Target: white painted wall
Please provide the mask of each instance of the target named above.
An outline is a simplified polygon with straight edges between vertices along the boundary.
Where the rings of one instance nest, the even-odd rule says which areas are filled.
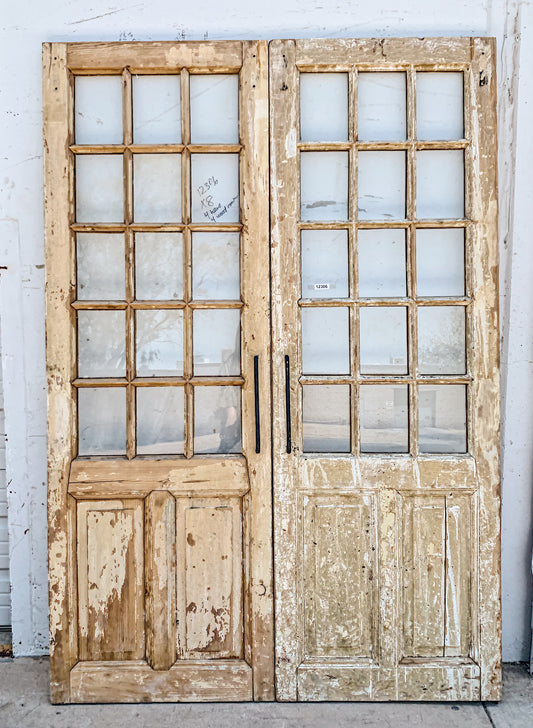
[[[43,653],[47,648],[47,629],[45,499],[46,459],[45,443],[46,415],[45,403],[41,116],[41,41],[330,37],[486,35],[497,37],[499,53],[499,142],[502,336],[503,441],[503,540],[504,660],[529,658],[530,571],[533,497],[533,290],[530,280],[533,267],[533,247],[530,236],[533,197],[531,173],[533,166],[533,83],[530,72],[533,61],[533,8],[527,0],[450,0],[446,3],[415,0],[205,0],[201,3],[180,0],[125,0],[116,4],[108,0],[28,0],[19,3],[0,0],[0,129],[0,267],[0,300],[5,401],[14,643],[16,655]]]

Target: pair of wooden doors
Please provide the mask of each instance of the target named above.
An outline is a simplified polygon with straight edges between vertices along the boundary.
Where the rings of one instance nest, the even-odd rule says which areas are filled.
[[[49,402],[49,549],[52,701],[61,702],[220,700],[497,700],[500,689],[497,235],[494,45],[478,38],[243,42],[194,42],[45,44],[44,49],[45,203],[47,248],[47,347]]]

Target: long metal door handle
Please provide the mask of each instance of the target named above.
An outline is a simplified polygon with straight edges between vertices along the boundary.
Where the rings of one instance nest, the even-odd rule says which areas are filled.
[[[286,449],[287,453],[291,453],[291,415],[290,392],[290,360],[288,355],[285,355],[285,395],[286,417]]]
[[[259,355],[254,355],[254,387],[255,409],[255,452],[260,454],[260,415],[259,392]]]

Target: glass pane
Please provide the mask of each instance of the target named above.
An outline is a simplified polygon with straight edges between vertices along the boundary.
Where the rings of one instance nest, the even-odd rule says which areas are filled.
[[[302,297],[315,299],[322,298],[341,298],[349,296],[348,267],[348,233],[344,230],[301,230],[301,253]]]
[[[333,308],[301,308],[302,340],[302,371],[306,374],[348,374],[350,370],[349,327],[349,309],[345,307]]]
[[[240,375],[240,309],[206,309],[193,311],[193,333],[194,375],[236,376]]]
[[[416,74],[417,120],[417,138],[423,140],[447,140],[462,139],[464,135],[463,130],[463,74],[455,72],[420,72]]]
[[[403,307],[360,307],[359,311],[360,323],[360,374],[404,374],[408,373],[407,356],[407,309]]]
[[[76,222],[124,222],[123,185],[123,155],[76,155]]]
[[[239,154],[191,154],[192,172],[192,222],[232,223],[240,220],[239,200]]]
[[[454,228],[456,229],[417,229],[416,236],[417,296],[463,296],[465,292],[464,273],[464,229]]]
[[[358,139],[363,141],[390,140],[406,140],[406,80],[405,73],[358,73]]]
[[[184,389],[180,387],[136,387],[137,420],[137,454],[182,454],[184,450]]]
[[[133,158],[134,164],[134,218],[136,222],[181,222],[181,154],[134,154]]]
[[[123,234],[91,233],[77,233],[77,296],[79,300],[123,300],[125,296],[125,251]]]
[[[133,76],[133,139],[135,144],[158,144],[181,143],[180,90],[180,75],[147,75],[145,76]]]
[[[124,455],[126,450],[126,389],[122,387],[108,387],[106,388],[82,388],[78,390],[78,426],[79,436],[78,449],[79,455]]]
[[[219,143],[234,144],[239,143],[239,133],[238,122],[239,118],[238,107],[239,79],[238,74],[226,75],[190,75],[190,101],[191,143],[196,144],[215,144]]]
[[[466,453],[466,385],[420,385],[419,390],[419,448],[421,453]]]
[[[137,310],[136,315],[136,373],[138,377],[157,376],[179,376],[183,374],[183,310]]]
[[[406,295],[406,264],[405,231],[401,229],[387,229],[377,230],[358,230],[358,239],[359,297],[401,297]]]
[[[240,266],[239,233],[235,232],[228,233],[192,233],[192,244],[193,298],[199,300],[240,300]]]
[[[241,392],[239,386],[206,386],[208,387],[194,387],[194,453],[241,453]]]
[[[126,373],[125,350],[125,314],[124,310],[114,311],[78,311],[78,377],[123,377]]]
[[[362,384],[360,388],[360,421],[361,453],[403,453],[408,452],[408,385],[384,385]]]
[[[417,215],[419,219],[458,218],[464,218],[464,173],[463,154],[462,150],[417,151]]]
[[[350,385],[304,385],[303,390],[303,452],[318,452],[345,453],[350,451]]]
[[[405,219],[405,153],[401,151],[370,151],[358,153],[358,215],[361,220],[378,220]]]
[[[418,308],[418,365],[420,374],[465,374],[465,310],[463,306],[428,306]]]
[[[301,73],[300,78],[300,128],[302,141],[343,141],[348,140],[348,73]]]
[[[301,220],[348,220],[348,152],[301,152]]]
[[[122,113],[122,76],[76,76],[75,81],[75,136],[76,144],[121,144],[123,140]]]
[[[183,298],[183,245],[181,233],[135,233],[135,254],[136,296],[137,300],[174,300]]]

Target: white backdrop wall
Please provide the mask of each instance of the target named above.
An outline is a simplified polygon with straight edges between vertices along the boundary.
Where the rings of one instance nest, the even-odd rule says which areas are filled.
[[[533,79],[533,3],[519,0],[448,0],[446,4],[423,0],[204,0],[200,3],[180,0],[124,0],[116,4],[107,0],[28,0],[24,2],[0,1],[0,307],[7,444],[7,466],[14,647],[17,655],[43,654],[47,649],[46,490],[46,422],[44,340],[44,256],[42,211],[41,48],[42,41],[155,40],[320,37],[451,36],[478,35],[496,36],[498,44],[499,140],[503,431],[503,580],[504,660],[529,659],[531,596],[530,561],[532,535],[533,486],[533,254],[531,214],[533,209]]]

